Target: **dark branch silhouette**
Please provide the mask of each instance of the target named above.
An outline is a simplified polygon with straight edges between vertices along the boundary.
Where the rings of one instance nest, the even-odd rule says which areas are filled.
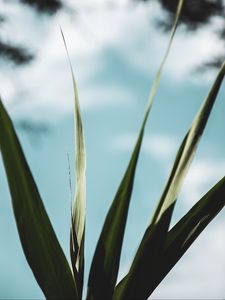
[[[5,42],[0,38],[0,58],[4,59],[6,61],[11,62],[15,65],[17,66],[21,66],[30,62],[34,59],[35,55],[29,51],[29,50],[24,47],[18,45],[12,44],[9,42]],[[63,7],[62,2],[58,0],[20,0],[18,1],[22,4],[27,5],[34,9],[39,13],[43,14],[47,14],[51,15],[55,13]],[[0,15],[0,26],[5,22],[7,21],[7,17],[1,14]]]
[[[6,43],[5,43],[0,40],[0,56],[1,58],[6,59],[12,62],[16,65],[22,65],[30,62],[34,57],[34,55],[28,52],[28,50],[22,47],[13,45]]]
[[[3,41],[0,36],[0,58],[4,60],[14,64],[14,66],[21,66],[30,62],[34,59],[35,55],[26,48],[19,45],[12,44],[11,42],[7,42]],[[18,121],[16,125],[18,129],[22,130],[27,132],[29,137],[31,138],[32,142],[37,142],[37,137],[39,137],[38,141],[40,144],[40,137],[50,132],[49,124],[46,124],[42,122],[35,123],[34,121],[26,119],[22,119]],[[19,0],[20,4],[28,5],[39,13],[42,14],[46,14],[51,15],[55,13],[63,7],[61,1],[55,0]],[[7,16],[0,14],[0,26],[6,22],[7,22]]]
[[[181,23],[185,24],[188,30],[194,30],[201,26],[205,25],[209,23],[213,17],[217,16],[224,17],[224,6],[222,0],[213,1],[209,0],[204,0],[198,1],[194,0],[184,1],[183,9],[180,20]],[[165,28],[171,27],[178,2],[178,0],[169,0],[171,1],[163,0],[159,0],[160,3],[163,9],[167,12],[168,16],[167,20],[160,21],[165,24]]]
[[[223,0],[189,0],[184,2],[184,4],[180,20],[187,30],[195,30],[204,26],[209,25],[213,17],[219,17],[223,23],[221,29],[216,33],[220,40],[224,42],[224,50],[225,48],[225,5]],[[166,31],[170,29],[174,21],[174,16],[178,2],[180,0],[158,0],[162,8],[167,15],[163,14],[163,19],[158,20],[157,25],[161,28]],[[198,69],[216,68],[220,67],[222,62],[225,60],[225,54],[223,55],[219,55],[211,60],[207,62],[202,66]],[[135,0],[137,1],[147,2],[151,0]]]
[[[26,4],[35,9],[39,12],[42,13],[53,14],[57,12],[57,11],[63,7],[62,2],[58,0],[20,0],[21,3]]]

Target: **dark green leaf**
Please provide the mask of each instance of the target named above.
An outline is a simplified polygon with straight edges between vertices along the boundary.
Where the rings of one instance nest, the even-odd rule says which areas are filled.
[[[71,271],[67,261],[58,241],[47,214],[37,188],[17,137],[11,121],[0,99],[0,147],[8,180],[16,222],[21,242],[25,255],[37,281],[47,299],[78,299],[77,291]]]
[[[157,269],[153,280],[149,284],[152,292],[158,285],[183,255],[195,240],[205,228],[215,217],[223,208],[225,204],[225,177],[223,177],[214,187],[193,206],[190,210],[169,232],[167,238],[166,244],[160,264]]]
[[[183,2],[180,0],[179,3],[175,21],[172,30],[168,46],[164,57],[154,80],[140,132],[127,169],[115,197],[111,207],[106,217],[105,221],[96,249],[92,263],[89,277],[88,288],[88,299],[109,299],[112,297],[117,278],[122,245],[131,195],[132,191],[136,168],[145,128],[148,117],[159,82],[162,70],[167,58],[177,26]]]
[[[109,299],[111,298],[116,281],[122,244],[129,204],[129,201],[131,196],[136,165],[143,135],[143,131],[140,135],[127,170],[118,190],[113,203],[109,211],[99,240],[97,246],[91,268],[88,286],[89,286],[88,299]]]
[[[153,279],[159,264],[161,264],[161,259],[166,240],[168,230],[174,208],[179,191],[184,179],[197,147],[198,143],[207,123],[208,119],[222,82],[225,75],[225,62],[221,68],[211,89],[203,104],[195,118],[179,149],[170,175],[150,225],[147,229],[140,245],[129,272],[125,279],[119,285],[116,289],[114,297],[117,299],[128,299],[132,297],[134,299],[146,299],[150,294],[149,278]]]

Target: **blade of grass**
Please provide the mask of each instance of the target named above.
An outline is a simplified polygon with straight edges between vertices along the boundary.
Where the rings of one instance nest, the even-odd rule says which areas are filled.
[[[190,128],[179,150],[178,154],[166,185],[152,220],[153,224],[158,221],[167,208],[175,202],[186,174],[188,170],[193,157],[200,139],[203,133],[207,123],[210,114],[214,104],[221,84],[225,75],[225,62],[224,62],[208,95],[203,103]]]
[[[221,211],[225,205],[225,177],[224,177],[197,202],[189,211],[168,233],[165,249],[162,257],[161,262],[157,269],[154,279],[149,283],[151,286],[151,293],[153,291],[184,254],[196,239],[207,226],[217,215]]]
[[[147,280],[148,288],[148,298],[154,290],[184,254],[200,234],[225,206],[225,176],[209,191],[200,199],[178,223],[168,232],[165,247],[160,258],[160,262],[152,260],[152,264],[151,266],[154,270],[154,274],[150,277],[149,270],[145,271],[145,276],[142,280]],[[119,284],[117,287],[114,299],[121,299],[122,290],[129,278],[129,273]],[[146,251],[146,255],[151,255],[151,253]],[[138,299],[142,299],[141,295],[139,295]],[[150,232],[147,230],[146,234]],[[135,297],[131,298],[135,300]]]
[[[148,101],[146,110],[139,134],[127,169],[121,182],[111,207],[106,217],[103,227],[96,249],[92,263],[88,283],[88,292],[87,299],[111,299],[117,278],[120,258],[123,239],[126,223],[129,206],[133,185],[136,167],[144,133],[145,127],[149,114],[158,86],[161,74],[163,68],[169,53],[177,26],[183,3],[184,2],[180,0],[177,10],[175,21],[172,30],[167,49],[155,78]]]
[[[70,249],[71,247],[71,259],[75,276],[77,271],[78,275],[78,286],[79,296],[82,297],[83,282],[84,266],[84,248],[85,226],[86,204],[86,154],[83,127],[81,116],[78,93],[77,86],[68,50],[65,38],[62,29],[60,28],[66,51],[68,59],[72,77],[74,94],[74,109],[75,131],[75,141],[76,147],[75,151],[76,161],[76,184],[75,201],[73,209],[72,217],[71,236],[70,240],[71,242]]]
[[[176,201],[179,191],[197,147],[198,143],[207,123],[211,111],[214,104],[222,82],[225,75],[225,62],[221,68],[211,89],[194,120],[179,149],[173,167],[166,185],[152,220],[144,235],[128,274],[124,280],[118,285],[114,294],[114,299],[127,299],[131,298],[136,299],[146,299],[150,294],[150,286],[148,278],[154,278],[156,272],[159,265],[161,264],[161,260],[166,241],[169,226]]]
[[[38,283],[47,299],[78,299],[77,291],[71,271],[67,261],[53,229],[50,221],[46,212],[42,201],[21,147],[12,123],[0,99],[0,147],[9,185],[16,222],[22,246],[27,260],[31,268]]]
[[[69,158],[69,154],[67,154],[68,163],[69,181],[69,187],[70,205],[70,217],[71,221],[70,234],[70,254],[73,271],[74,277],[78,288],[79,290],[79,283],[78,285],[79,277],[76,267],[76,260],[78,248],[76,236],[72,226],[73,222],[73,207],[72,192],[71,173],[70,162]]]

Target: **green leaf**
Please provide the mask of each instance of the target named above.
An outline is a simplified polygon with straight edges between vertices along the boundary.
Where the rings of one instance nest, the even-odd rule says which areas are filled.
[[[217,95],[225,74],[225,62],[221,68],[211,89],[203,104],[195,118],[178,151],[172,170],[152,220],[144,235],[128,274],[124,280],[118,285],[114,294],[114,299],[127,299],[131,298],[136,299],[147,299],[151,291],[150,289],[149,278],[153,280],[157,269],[161,262],[163,251],[166,241],[168,230],[175,204],[181,186],[197,147],[200,138],[204,130]]]
[[[191,162],[195,153],[197,146],[206,126],[208,119],[214,104],[222,82],[225,75],[225,62],[221,68],[213,85],[210,91],[202,105],[192,124],[192,125],[184,139],[179,150],[173,167],[159,203],[157,208],[153,217],[152,224],[158,221],[167,208],[171,206],[176,200],[182,184]]]
[[[199,235],[216,216],[221,211],[225,205],[225,177],[223,177],[206,195],[201,198],[179,222],[168,232],[165,246],[162,252],[161,251],[160,261],[155,259],[151,254],[152,249],[148,248],[146,243],[144,251],[146,251],[145,256],[143,254],[143,263],[145,259],[144,269],[142,272],[143,277],[141,278],[141,282],[145,281],[148,288],[148,293],[144,298],[142,294],[132,296],[132,299],[147,299],[148,297],[160,283],[179,260],[184,254]],[[122,299],[124,286],[129,282],[129,273],[119,284],[114,295],[114,299]],[[147,236],[150,232],[150,230],[146,231],[145,241],[147,241]],[[135,281],[135,288],[139,288],[139,283]],[[153,237],[157,240],[157,234]],[[151,259],[151,265],[147,264]],[[154,243],[154,241],[151,236],[152,243]],[[149,255],[148,259],[145,258]],[[158,233],[160,234],[160,228]]]
[[[11,121],[0,99],[0,147],[7,176],[8,180],[16,222],[22,246],[27,260],[31,268],[38,283],[47,299],[78,299],[77,291],[71,271],[67,261],[50,222],[37,188],[19,142]]]
[[[167,58],[177,26],[183,2],[180,0],[179,3],[175,20],[172,30],[168,46],[164,57],[154,80],[143,121],[128,167],[121,182],[113,202],[107,215],[97,245],[91,267],[88,284],[88,299],[108,299],[112,298],[113,293],[117,278],[122,245],[131,195],[132,191],[137,163],[147,120],[156,92],[159,82],[162,70]]]
[[[119,266],[119,262],[125,226],[133,184],[136,165],[143,135],[143,131],[140,135],[127,170],[118,190],[112,205],[107,215],[102,232],[99,239],[92,263],[90,273],[88,285],[89,289],[87,299],[111,299],[116,281]]]
[[[83,285],[84,267],[84,250],[85,228],[86,204],[86,154],[83,127],[81,116],[77,86],[73,70],[68,51],[64,35],[61,28],[61,32],[67,54],[71,72],[73,84],[74,96],[74,109],[75,131],[75,141],[76,147],[75,151],[76,161],[76,184],[75,203],[73,208],[72,217],[70,244],[70,248],[71,258],[73,269],[74,275],[77,280],[79,295],[80,299],[82,296]]]
[[[169,232],[167,236],[166,244],[160,264],[157,269],[154,279],[150,282],[152,292],[184,254],[200,234],[205,228],[216,216],[223,208],[225,205],[225,177],[224,177],[193,206],[190,210]]]

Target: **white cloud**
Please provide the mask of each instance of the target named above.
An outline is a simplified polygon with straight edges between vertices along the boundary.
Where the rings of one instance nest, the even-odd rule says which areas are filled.
[[[109,104],[118,106],[121,101],[113,101],[109,98],[99,99],[102,88],[101,84],[90,87],[87,82],[89,75],[95,74],[101,65],[102,56],[109,47],[116,49],[131,66],[146,75],[147,79],[150,75],[151,71],[155,72],[159,64],[168,41],[168,34],[162,35],[153,25],[155,19],[160,13],[159,6],[155,4],[129,6],[127,1],[112,1],[113,9],[99,1],[92,3],[88,1],[79,1],[75,6],[73,1],[67,1],[77,12],[70,15],[62,11],[50,20],[44,17],[40,18],[24,6],[23,9],[14,3],[10,3],[6,5],[1,4],[2,11],[13,16],[4,28],[3,34],[8,38],[14,31],[14,42],[18,42],[38,50],[38,56],[36,61],[28,67],[22,70],[11,69],[0,76],[4,79],[1,93],[7,101],[14,101],[22,93],[24,99],[28,100],[26,106],[30,103],[30,108],[45,107],[62,112],[71,111],[72,91],[65,53],[58,25],[62,26],[68,42],[68,46],[76,73],[81,93],[85,94],[82,90],[90,89],[92,101],[80,99],[85,109],[97,107],[93,102],[99,103],[103,106]],[[189,72],[193,69],[195,65],[212,56],[218,48],[219,43],[210,29],[206,28],[185,36],[178,30],[171,53],[166,65],[165,72],[172,79],[187,80]],[[108,90],[108,95],[112,93],[124,95],[125,103],[129,103],[129,99],[132,99],[132,91],[125,91],[126,85],[122,92],[120,87],[113,86],[109,83],[104,87]],[[37,105],[29,99],[37,100]]]
[[[190,207],[197,201],[219,180],[225,175],[225,161],[224,159],[220,161],[209,159],[197,159],[199,160],[194,160],[192,164],[189,172],[186,178],[185,177],[184,185],[182,189],[180,197],[186,207]]]
[[[144,151],[147,153],[151,154],[156,158],[161,161],[161,160],[165,161],[172,155],[173,155],[176,149],[176,144],[177,146],[176,140],[172,137],[160,135],[157,135],[153,136],[147,136],[146,141],[145,143],[144,141]]]
[[[142,149],[143,153],[144,153],[153,157],[164,164],[171,156],[175,154],[177,143],[176,139],[174,137],[160,134],[153,134],[151,135],[145,134],[143,142]],[[124,134],[117,137],[110,142],[110,149],[111,147],[118,151],[130,151],[133,149],[137,136],[138,135],[132,134]]]

